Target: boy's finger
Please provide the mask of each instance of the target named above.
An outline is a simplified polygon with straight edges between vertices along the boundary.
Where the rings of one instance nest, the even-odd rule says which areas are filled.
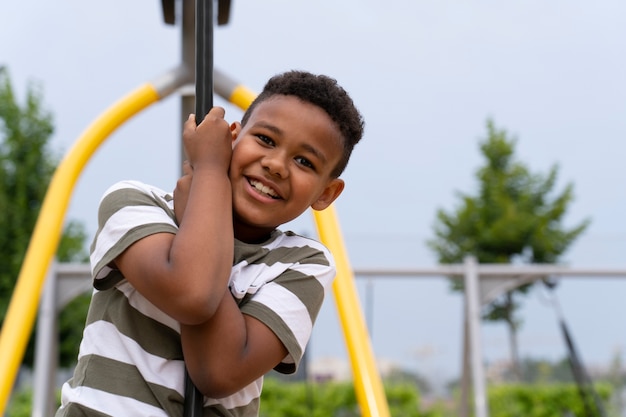
[[[189,114],[188,118],[185,122],[184,124],[184,128],[188,128],[195,127],[195,114],[191,113],[192,114]]]
[[[183,175],[191,175],[193,172],[193,168],[188,160],[184,160],[183,165]]]
[[[225,114],[225,110],[224,108],[219,106],[215,106],[210,110],[208,114],[213,116],[215,117],[224,118]]]

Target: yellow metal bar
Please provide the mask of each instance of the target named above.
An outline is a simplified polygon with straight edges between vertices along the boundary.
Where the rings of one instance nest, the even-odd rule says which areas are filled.
[[[320,239],[331,252],[335,258],[337,270],[337,275],[333,284],[333,288],[338,312],[342,326],[346,343],[352,366],[356,394],[363,416],[370,417],[389,417],[390,414],[382,383],[376,365],[374,356],[365,322],[362,315],[353,273],[348,260],[334,206],[334,204],[322,211],[313,211]]]
[[[349,264],[334,206],[332,205],[323,211],[313,211],[320,240],[326,245],[335,258],[337,269],[337,276],[333,285],[333,290],[347,347],[351,361],[356,394],[364,417],[389,417],[390,413],[383,386],[376,365],[367,330],[358,298],[352,270]],[[254,93],[242,86],[236,86],[231,91],[230,96],[224,98],[243,109],[247,109],[255,97]]]
[[[0,335],[0,416],[3,414],[33,326],[46,273],[57,249],[64,219],[74,185],[87,162],[95,151],[107,137],[113,131],[129,118],[159,99],[159,94],[153,85],[145,84],[123,98],[106,111],[94,122],[85,131],[57,168],[52,178],[42,205],[14,290]]]
[[[252,102],[256,97],[256,93],[241,85],[237,85],[232,91],[230,97],[225,98],[245,111],[249,107]]]

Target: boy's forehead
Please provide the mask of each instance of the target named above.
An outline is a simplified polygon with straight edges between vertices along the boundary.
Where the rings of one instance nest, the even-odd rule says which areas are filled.
[[[285,106],[289,102],[296,100],[296,101],[304,104],[306,102],[296,96],[278,94],[274,94],[266,98],[257,104],[253,110],[251,115],[265,110],[269,107],[274,107],[278,104],[279,105],[284,104]]]
[[[297,96],[293,95],[276,94],[266,98],[255,106],[249,116],[249,119],[259,119],[261,116],[264,120],[271,121],[279,121],[287,118],[304,119],[313,114],[311,110],[315,109],[327,116],[329,121],[338,129],[331,117],[327,114],[325,110],[317,105],[308,101],[304,100]],[[297,112],[285,111],[300,107]]]

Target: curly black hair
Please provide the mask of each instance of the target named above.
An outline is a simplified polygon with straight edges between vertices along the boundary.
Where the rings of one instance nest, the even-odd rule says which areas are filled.
[[[317,106],[324,110],[337,125],[344,139],[343,156],[331,174],[335,177],[340,177],[347,165],[354,147],[362,138],[364,130],[364,120],[348,94],[334,79],[324,75],[317,75],[304,71],[293,70],[276,75],[269,79],[262,91],[251,104],[242,117],[241,122],[244,126],[258,104],[276,95],[283,95],[294,96],[303,101]]]

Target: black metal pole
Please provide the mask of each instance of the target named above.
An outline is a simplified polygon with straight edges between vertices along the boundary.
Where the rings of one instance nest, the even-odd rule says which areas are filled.
[[[213,0],[196,0],[196,78],[195,82],[196,94],[196,121],[198,125],[213,106],[213,25],[214,15],[213,8],[214,4]]]
[[[196,0],[196,21],[195,30],[196,36],[195,93],[196,104],[195,107],[196,123],[199,125],[213,105],[213,4],[213,0]],[[183,417],[201,417],[203,413],[203,395],[193,383],[186,368],[185,369],[185,396]]]

